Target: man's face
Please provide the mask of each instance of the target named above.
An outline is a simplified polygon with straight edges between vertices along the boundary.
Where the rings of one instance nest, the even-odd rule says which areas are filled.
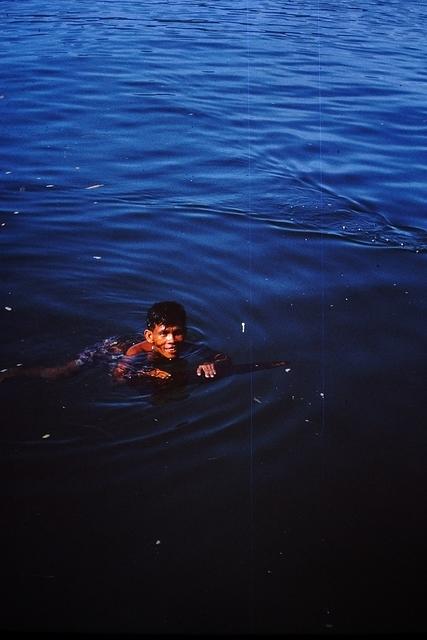
[[[181,345],[185,338],[185,331],[183,327],[179,325],[169,325],[167,326],[162,324],[160,325],[155,325],[153,330],[146,329],[144,333],[146,340],[152,344],[153,350],[165,358],[172,359],[179,357],[180,349]]]

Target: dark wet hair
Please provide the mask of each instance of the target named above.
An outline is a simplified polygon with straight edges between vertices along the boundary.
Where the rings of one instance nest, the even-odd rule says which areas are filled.
[[[153,330],[156,325],[163,325],[167,326],[178,325],[185,329],[186,327],[186,312],[183,306],[179,303],[172,301],[163,301],[155,303],[151,306],[147,313],[146,321],[146,325],[149,330]]]

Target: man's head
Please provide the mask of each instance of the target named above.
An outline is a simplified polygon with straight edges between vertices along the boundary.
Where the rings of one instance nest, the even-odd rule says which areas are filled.
[[[181,304],[171,301],[162,301],[154,304],[148,311],[146,321],[147,328],[144,333],[145,339],[151,344],[154,351],[169,359],[173,359],[179,357],[180,347],[185,338],[186,332],[186,313],[184,308]]]

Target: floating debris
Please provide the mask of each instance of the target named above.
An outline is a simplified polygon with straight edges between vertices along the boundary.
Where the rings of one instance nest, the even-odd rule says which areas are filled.
[[[46,188],[52,188],[56,185],[50,184],[46,185],[45,184]]]
[[[93,184],[95,185],[91,185],[87,187],[86,186],[86,190],[94,189],[99,188],[104,186],[104,184]]]
[[[241,325],[242,329],[242,333],[246,332],[245,331],[245,322],[242,322]]]
[[[261,404],[262,402],[262,400],[257,397],[254,397],[254,401],[257,403]]]
[[[157,542],[154,544],[159,545],[161,544],[161,542],[159,539],[155,541]]]
[[[291,370],[291,368],[286,368],[285,371],[287,373],[289,373]]]
[[[5,305],[4,309],[9,312],[11,312],[13,310],[12,307],[6,306]]]
[[[51,434],[47,433],[43,435],[42,438],[42,439],[46,439],[50,437]]]
[[[97,260],[101,260],[103,258],[100,256],[93,256],[93,259]]]

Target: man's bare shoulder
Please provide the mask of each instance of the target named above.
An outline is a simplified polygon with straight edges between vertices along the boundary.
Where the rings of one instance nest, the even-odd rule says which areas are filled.
[[[140,354],[140,353],[149,352],[152,350],[152,346],[149,342],[145,341],[142,341],[132,346],[126,351],[126,355],[129,356],[134,356]]]

